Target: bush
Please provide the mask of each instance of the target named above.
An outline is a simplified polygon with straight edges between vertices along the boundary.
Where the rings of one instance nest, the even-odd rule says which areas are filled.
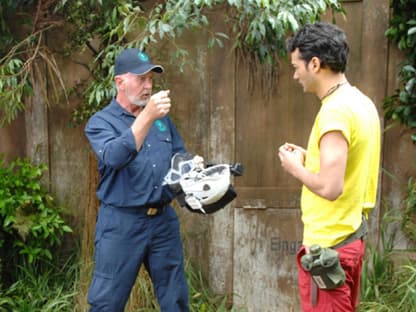
[[[0,154],[0,251],[0,265],[4,265],[2,271],[3,281],[13,282],[13,277],[9,276],[4,280],[5,272],[12,272],[11,267],[26,263],[31,264],[43,260],[52,260],[52,249],[60,245],[64,234],[72,231],[61,216],[61,210],[55,205],[52,197],[41,184],[42,173],[47,169],[45,165],[34,165],[27,159],[16,159],[8,165],[5,164],[4,157]]]

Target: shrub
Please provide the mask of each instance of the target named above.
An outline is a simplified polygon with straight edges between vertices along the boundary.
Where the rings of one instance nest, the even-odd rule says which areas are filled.
[[[64,234],[72,231],[62,217],[60,208],[55,205],[52,197],[41,184],[42,173],[46,170],[46,165],[35,165],[26,159],[16,159],[7,166],[4,160],[4,156],[0,155],[0,251],[0,262],[3,266],[1,273],[10,272],[10,266],[25,263],[32,264],[38,261],[52,259],[52,248],[60,245]]]

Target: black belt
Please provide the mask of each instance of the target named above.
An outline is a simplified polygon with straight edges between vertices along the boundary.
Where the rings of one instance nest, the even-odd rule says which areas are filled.
[[[153,204],[149,204],[140,206],[120,207],[116,207],[109,205],[107,206],[119,209],[122,211],[134,214],[138,213],[143,214],[145,214],[149,216],[155,216],[162,213],[167,209],[168,205],[168,203],[157,203]]]
[[[143,206],[139,206],[138,209],[143,211],[149,216],[154,216],[163,213],[166,209],[168,204],[167,203],[159,204],[161,203],[158,203],[154,204],[150,204]]]
[[[362,222],[359,228],[353,233],[349,236],[343,241],[331,247],[332,249],[336,249],[344,246],[356,240],[361,238],[365,238],[368,232],[368,226],[367,221],[364,215],[362,217]]]
[[[150,207],[146,208],[147,210],[146,209],[146,214],[149,216],[154,216],[160,213],[164,212],[166,206],[164,206],[160,208],[156,207]]]

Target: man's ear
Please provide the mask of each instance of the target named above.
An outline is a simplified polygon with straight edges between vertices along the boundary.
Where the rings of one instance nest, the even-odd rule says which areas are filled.
[[[123,78],[122,76],[115,76],[114,79],[115,83],[117,87],[118,90],[123,84],[124,79]]]
[[[319,58],[315,56],[316,57],[312,57],[310,61],[311,66],[311,70],[313,70],[315,72],[319,71],[321,67],[320,63],[320,59]]]

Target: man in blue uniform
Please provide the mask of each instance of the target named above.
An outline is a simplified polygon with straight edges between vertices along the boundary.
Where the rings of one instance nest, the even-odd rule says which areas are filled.
[[[183,141],[168,115],[171,105],[168,89],[152,94],[152,80],[154,73],[163,73],[163,67],[152,63],[147,54],[136,49],[129,48],[122,51],[115,61],[114,72],[117,94],[110,104],[90,118],[85,129],[86,136],[98,158],[98,167],[100,178],[97,195],[101,203],[98,214],[95,237],[94,272],[88,295],[88,301],[91,306],[90,312],[114,312],[123,311],[142,264],[146,267],[152,280],[161,311],[178,312],[188,311],[188,289],[184,272],[183,253],[178,218],[173,208],[169,204],[175,195],[166,187],[162,186],[163,179],[169,169],[172,156],[176,153],[186,151]]]

